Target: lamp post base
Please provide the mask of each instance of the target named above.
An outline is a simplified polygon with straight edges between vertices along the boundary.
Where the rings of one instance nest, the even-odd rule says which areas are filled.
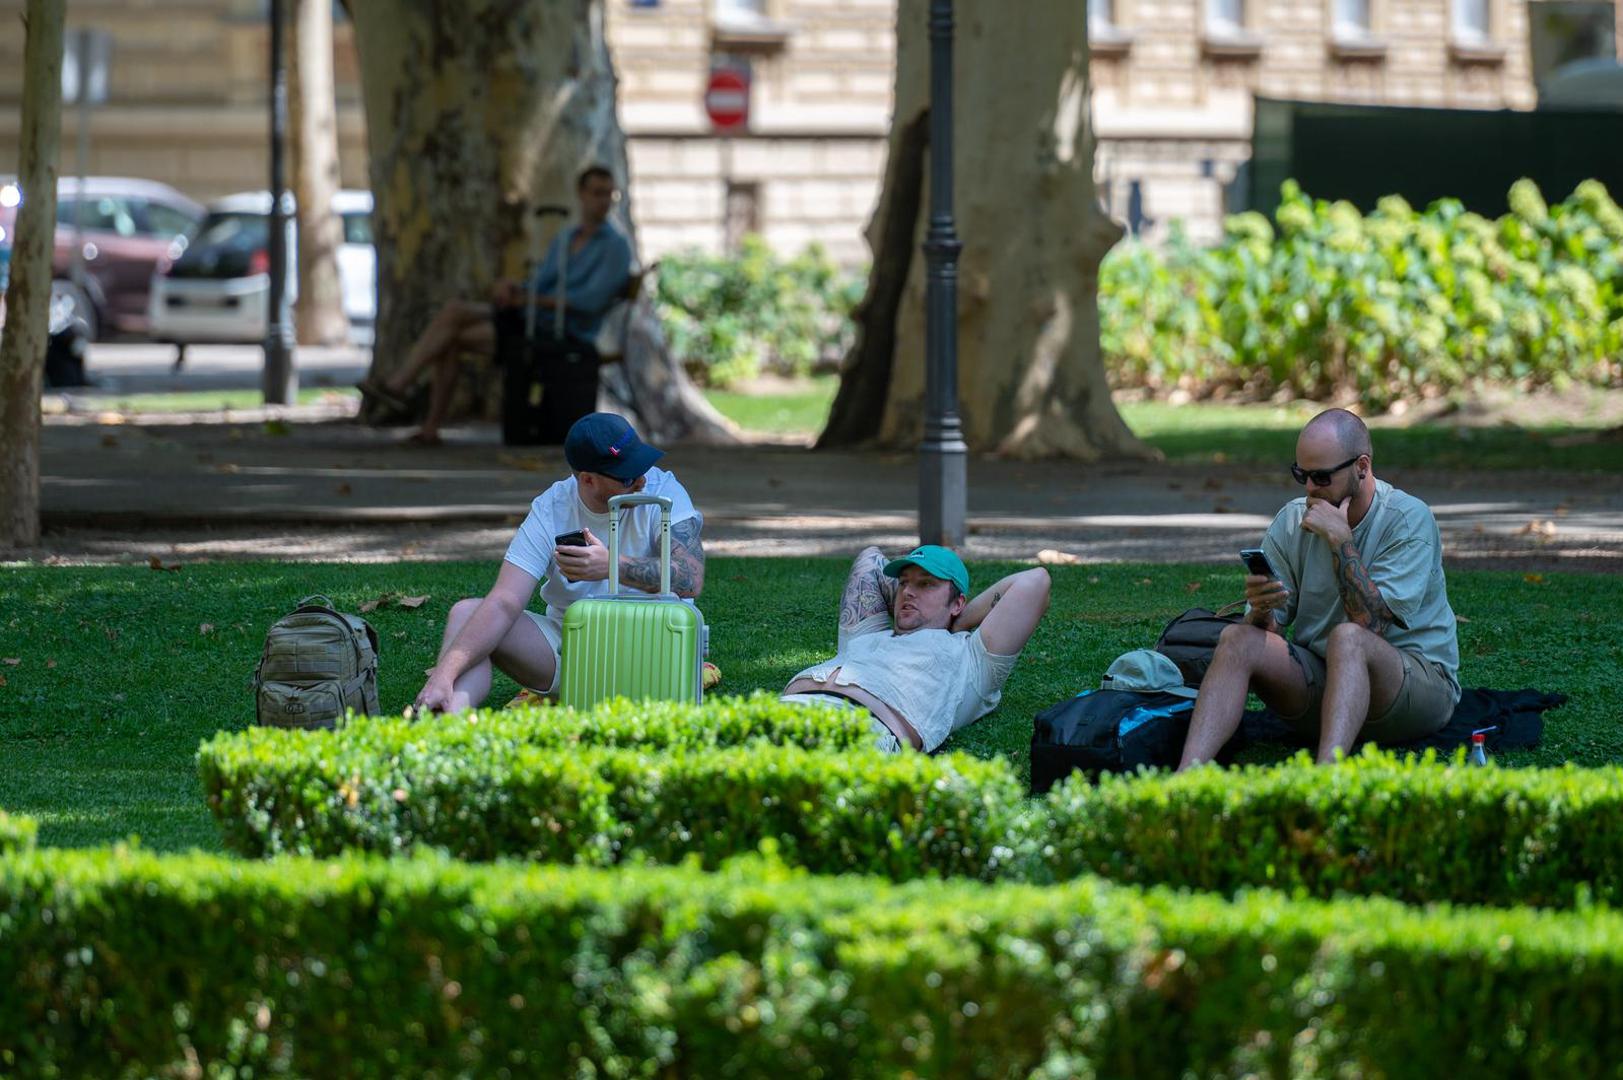
[[[920,488],[919,531],[921,544],[934,544],[955,549],[961,547],[967,536],[966,512],[967,494],[967,451],[960,441],[956,447],[944,445],[920,447]]]

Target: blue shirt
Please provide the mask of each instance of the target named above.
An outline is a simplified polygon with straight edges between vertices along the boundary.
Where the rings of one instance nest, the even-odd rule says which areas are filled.
[[[604,315],[622,294],[629,277],[632,253],[626,237],[606,220],[586,241],[581,248],[568,254],[565,293],[566,310],[565,331],[571,339],[587,344],[594,341]],[[580,231],[578,224],[559,231],[531,282],[532,295],[554,296],[558,289],[559,268],[566,247]],[[537,311],[537,327],[550,330],[553,313],[549,308]]]

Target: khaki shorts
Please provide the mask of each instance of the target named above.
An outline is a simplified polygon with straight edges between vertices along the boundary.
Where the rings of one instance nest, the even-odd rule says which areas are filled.
[[[544,688],[528,688],[544,695],[556,694],[561,668],[561,619],[555,618],[527,609],[524,613],[532,620],[547,641],[551,648],[554,661],[554,675],[551,686]]]
[[[1459,698],[1459,690],[1441,666],[1400,649],[1404,667],[1403,683],[1390,706],[1380,715],[1370,717],[1359,732],[1359,738],[1382,744],[1402,743],[1433,734],[1449,723]],[[1291,655],[1304,672],[1308,684],[1309,706],[1297,717],[1280,717],[1305,739],[1316,740],[1320,733],[1320,715],[1327,674],[1325,659],[1290,641]]]
[[[804,692],[780,695],[780,701],[797,704],[813,705],[842,708],[860,713],[870,718],[870,730],[874,738],[874,746],[883,753],[900,754],[903,746],[897,737],[883,722],[872,716],[871,712],[861,704],[842,695],[820,692]]]

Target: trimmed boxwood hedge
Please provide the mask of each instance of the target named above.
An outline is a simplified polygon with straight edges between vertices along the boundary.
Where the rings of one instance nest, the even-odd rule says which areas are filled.
[[[34,846],[36,835],[37,824],[32,818],[10,814],[0,811],[0,853],[15,850],[25,850]]]
[[[283,852],[328,856],[347,849],[394,852],[427,845],[470,860],[514,856],[543,861],[606,865],[634,858],[668,863],[696,857],[707,867],[771,841],[787,862],[822,872],[864,871],[902,880],[922,875],[993,877],[1013,854],[1006,846],[1022,809],[1021,787],[1006,763],[963,756],[884,755],[857,746],[872,738],[845,713],[758,701],[703,710],[688,708],[594,729],[589,719],[550,710],[513,718],[485,714],[466,720],[359,723],[337,733],[252,732],[210,740],[198,752],[203,788],[231,850],[255,857]],[[774,745],[763,737],[791,733],[803,744],[827,739],[835,753]],[[591,743],[651,735],[635,748],[604,748]],[[730,726],[711,722],[729,714],[748,718]],[[715,745],[736,736],[742,746]]]
[[[1324,897],[1340,893],[1381,895],[1405,901],[1569,907],[1589,899],[1615,904],[1623,899],[1623,768],[1526,769],[1443,767],[1431,753],[1417,759],[1370,750],[1333,768],[1316,767],[1303,757],[1282,765],[1106,778],[1095,787],[1076,777],[1053,790],[1035,827],[1049,867],[1060,878],[1091,871],[1128,883],[1154,883],[1225,892],[1254,885]]]
[[[805,877],[755,858],[717,874],[670,868],[597,869],[465,864],[439,858],[246,861],[109,850],[16,852],[0,858],[0,1073],[22,1076],[200,1075],[307,1076],[924,1076],[1425,1075],[1588,1077],[1618,1074],[1623,1044],[1623,916],[1608,911],[1417,910],[1384,900],[1296,901],[1266,890],[1228,901],[1084,881],[1052,887]]]

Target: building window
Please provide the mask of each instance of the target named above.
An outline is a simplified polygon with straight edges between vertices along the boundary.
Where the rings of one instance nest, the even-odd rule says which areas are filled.
[[[1372,37],[1371,0],[1333,0],[1333,11],[1332,34],[1337,41],[1356,41]]]
[[[714,0],[714,15],[718,23],[741,25],[747,25],[764,21],[768,15],[766,0]]]
[[[1452,36],[1455,41],[1468,44],[1485,43],[1490,40],[1490,0],[1452,0]]]
[[[741,252],[745,236],[761,234],[762,229],[760,210],[760,185],[756,182],[741,182],[729,180],[726,185],[723,228],[724,251],[733,256]]]
[[[1087,10],[1088,16],[1088,27],[1090,31],[1097,33],[1102,31],[1107,33],[1115,28],[1116,24],[1114,16],[1114,0],[1088,0]]]
[[[1220,37],[1226,36],[1237,37],[1243,35],[1245,27],[1245,19],[1244,0],[1206,0],[1206,28],[1208,35]]]

